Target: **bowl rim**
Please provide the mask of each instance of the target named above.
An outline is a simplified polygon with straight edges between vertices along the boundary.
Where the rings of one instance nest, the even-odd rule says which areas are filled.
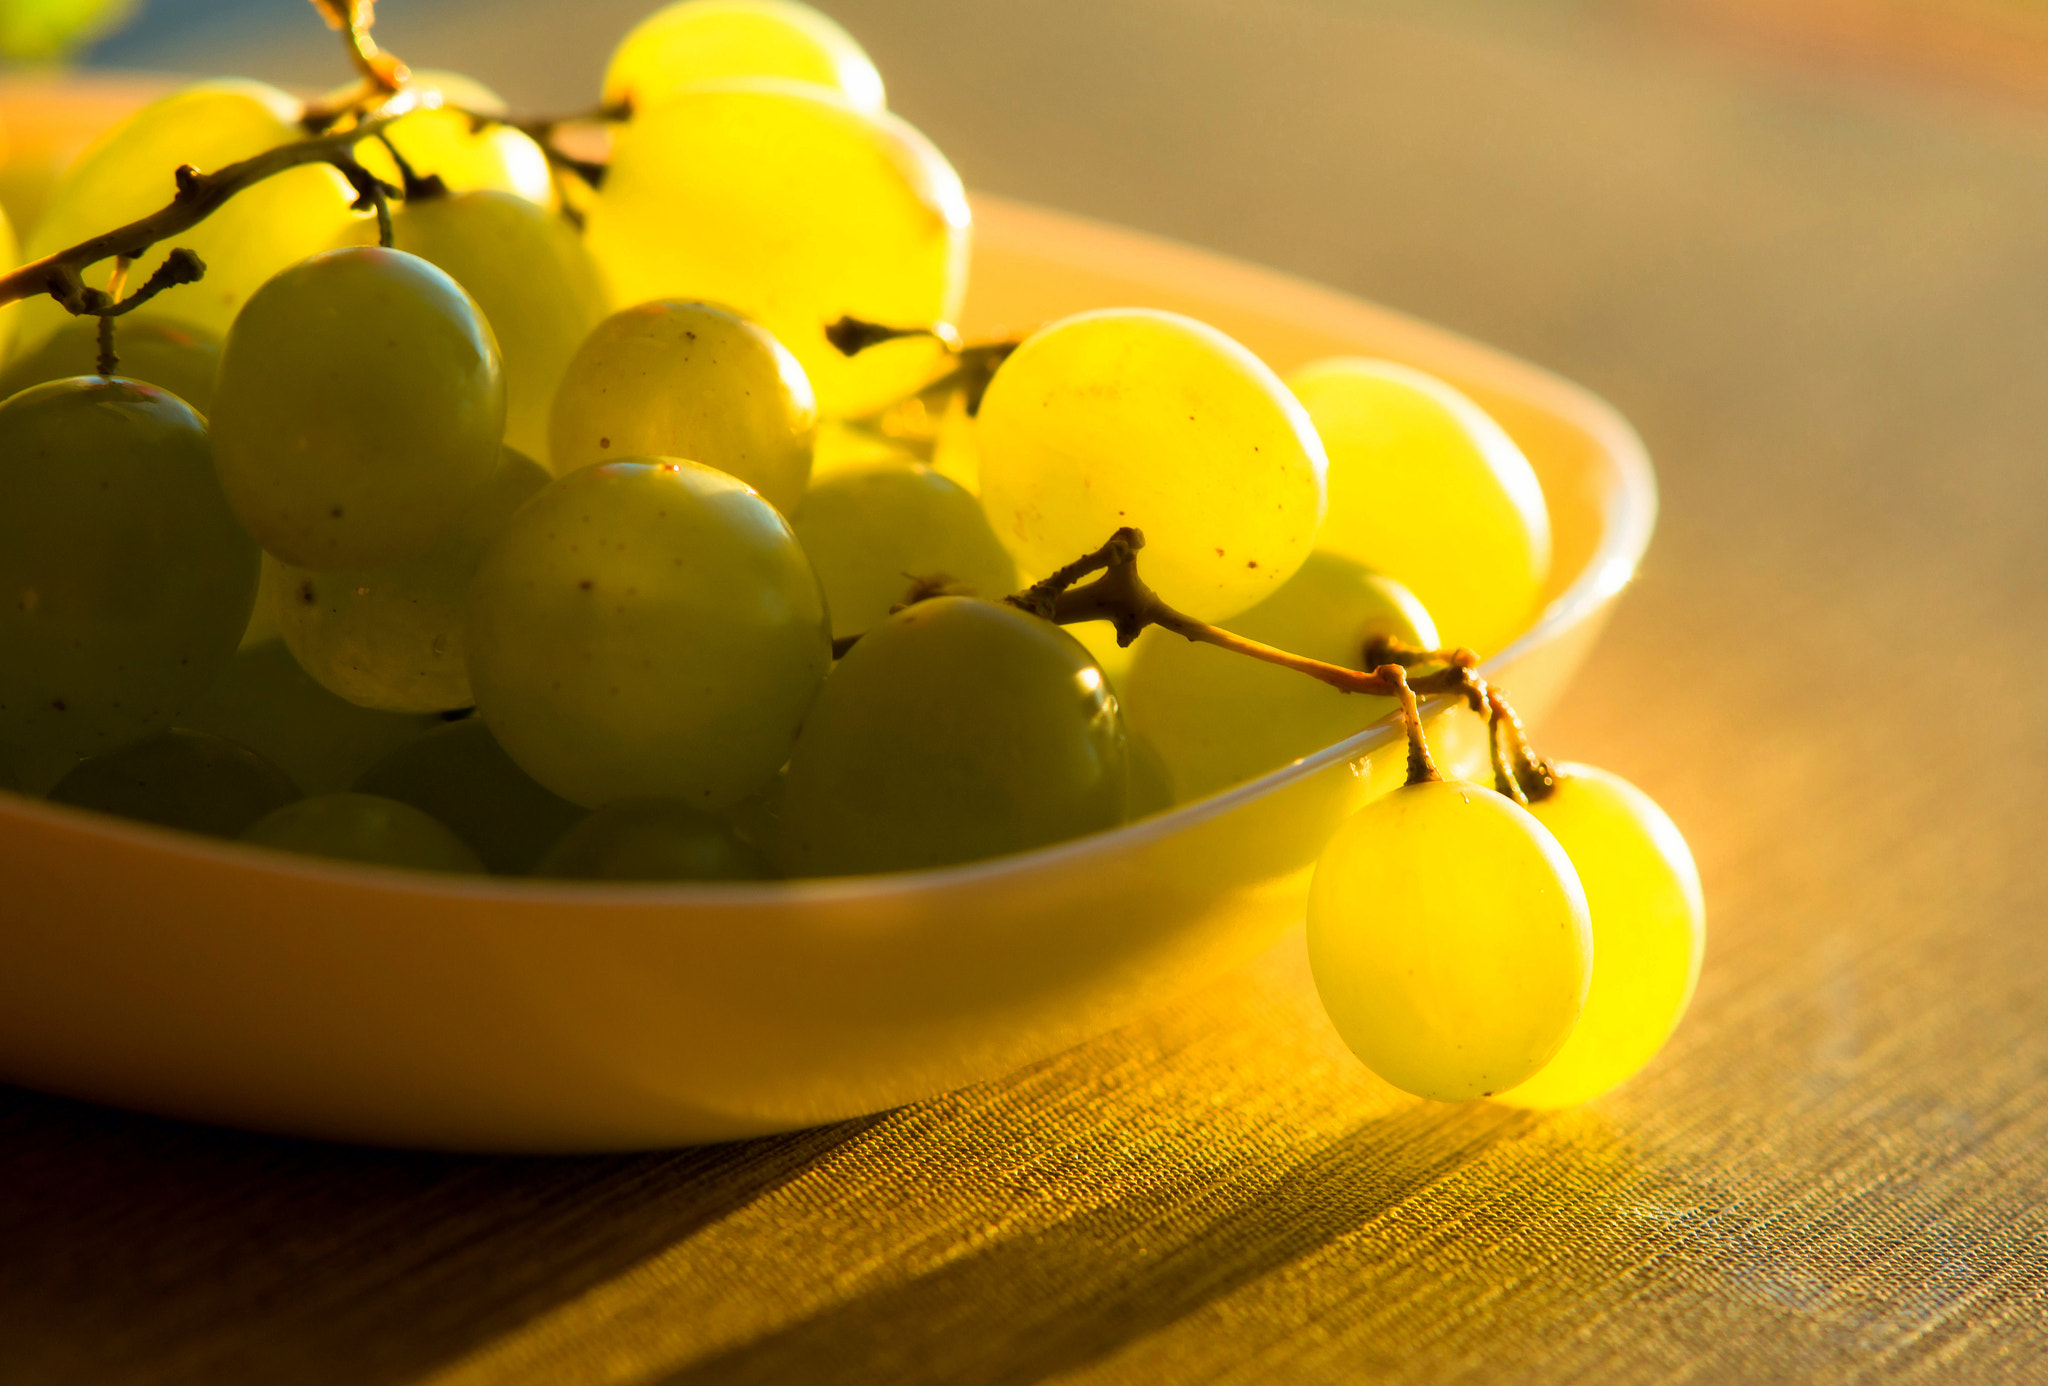
[[[308,878],[385,893],[534,906],[563,904],[738,908],[888,900],[938,894],[1062,867],[1071,862],[1141,850],[1315,774],[1334,763],[1356,759],[1394,741],[1400,728],[1384,719],[1332,745],[1220,792],[1117,827],[1022,852],[940,867],[870,875],[753,882],[598,882],[443,874],[318,858],[146,824],[21,794],[0,794],[0,822],[24,818],[155,852],[188,856],[265,875]],[[1287,297],[1312,296],[1327,307],[1333,300],[1402,324],[1450,355],[1482,357],[1490,377],[1510,380],[1518,394],[1591,437],[1609,475],[1600,492],[1600,537],[1576,578],[1546,605],[1534,623],[1478,667],[1483,674],[1507,666],[1591,618],[1634,577],[1654,530],[1659,496],[1649,455],[1635,428],[1606,400],[1561,375],[1466,336],[1322,284],[1160,236],[985,194],[975,194],[973,204],[1024,218],[1052,218],[1069,227],[1157,248],[1180,259],[1204,263],[1241,290],[1254,286]],[[1454,702],[1447,695],[1424,702],[1425,716]]]

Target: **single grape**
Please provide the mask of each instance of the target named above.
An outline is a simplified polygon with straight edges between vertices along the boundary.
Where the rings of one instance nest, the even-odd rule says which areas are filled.
[[[1353,1052],[1381,1078],[1416,1096],[1454,1102],[1500,1093],[1529,1077],[1556,1053],[1582,1011],[1594,952],[1586,900],[1570,861],[1553,836],[1513,801],[1477,784],[1428,780],[1402,787],[1367,805],[1340,826],[1317,863],[1308,901],[1308,952],[1317,989],[1332,1023]]]
[[[445,724],[440,716],[384,712],[356,706],[323,688],[305,672],[280,639],[274,638],[238,651],[205,695],[178,717],[179,726],[215,734],[251,748],[285,771],[305,792],[317,794],[349,789],[360,775],[386,755]]]
[[[1176,802],[1171,776],[1163,756],[1145,737],[1134,732],[1127,732],[1130,786],[1127,818],[1134,822],[1172,808]]]
[[[514,875],[526,873],[549,847],[586,815],[586,811],[539,785],[507,756],[480,717],[445,725],[393,751],[358,779],[356,790],[409,803],[457,832],[492,873]]]
[[[855,635],[886,620],[894,606],[904,603],[913,582],[940,582],[949,591],[995,600],[1016,588],[1015,565],[990,528],[976,498],[930,468],[914,464],[884,463],[838,471],[814,484],[793,517],[792,526],[821,581],[835,637]]]
[[[300,103],[272,86],[244,80],[216,80],[192,86],[146,106],[101,137],[64,176],[28,241],[28,257],[46,256],[148,215],[169,204],[175,194],[174,171],[183,164],[208,172],[302,137]],[[150,312],[223,338],[239,310],[260,285],[286,267],[332,244],[359,215],[350,209],[356,195],[339,172],[327,164],[308,164],[271,177],[237,194],[196,226],[151,249],[133,263],[127,283],[140,286],[175,246],[192,249],[208,267],[203,281],[170,290],[152,302]],[[17,352],[30,349],[71,320],[65,310],[45,296],[23,304]],[[110,259],[84,272],[87,285],[105,289],[114,264]]]
[[[908,608],[866,632],[828,679],[790,758],[781,819],[782,867],[791,876],[834,876],[917,869],[1018,852],[1114,826],[1124,819],[1128,788],[1127,748],[1118,704],[1083,648],[1055,625],[1006,605],[962,597],[938,597]]]
[[[771,873],[762,855],[740,838],[726,816],[705,813],[674,800],[632,799],[612,803],[591,813],[552,847],[532,873],[539,877],[626,881],[717,881],[770,879]]]
[[[882,78],[862,48],[841,26],[811,7],[788,0],[683,0],[653,12],[631,29],[613,52],[604,78],[603,101],[608,106],[623,106],[637,113],[651,110],[686,86],[728,78],[777,77],[835,88],[853,107],[878,112],[885,106]]]
[[[1308,410],[1329,454],[1329,511],[1316,544],[1402,580],[1432,613],[1444,642],[1491,655],[1506,645],[1530,620],[1549,570],[1551,545],[1547,506],[1533,470],[1511,437],[1476,404],[1440,380],[1396,363],[1339,357],[1311,364],[1289,377],[1289,384]]]
[[[302,667],[324,687],[354,705],[394,712],[426,713],[467,707],[473,703],[464,652],[463,621],[469,585],[485,550],[518,509],[550,481],[545,468],[507,447],[485,496],[422,554],[375,570],[325,573],[293,567],[272,556],[264,557],[266,575],[273,585],[276,618],[282,638]]]
[[[204,417],[210,410],[220,351],[218,338],[202,330],[151,318],[146,310],[118,319],[116,338],[119,377],[152,384],[178,397]],[[34,349],[10,361],[0,373],[0,399],[40,382],[98,374],[98,319],[89,317],[72,319]]]
[[[690,461],[638,459],[585,468],[556,480],[518,512],[486,553],[470,590],[466,634],[470,677],[479,709],[510,756],[545,786],[590,808],[629,796],[678,798],[708,811],[725,808],[764,787],[786,757],[831,662],[829,625],[816,578],[783,517],[754,491],[720,471]]]
[[[206,689],[230,658],[249,617],[257,582],[256,548],[235,522],[214,472],[204,421],[185,404],[155,387],[131,381],[91,377],[44,383],[0,402],[0,594],[0,739],[27,751],[94,755],[166,725]]]
[[[827,341],[825,327],[846,314],[899,327],[922,327],[953,319],[965,290],[970,212],[958,176],[925,138],[892,114],[863,111],[822,87],[769,79],[739,79],[690,87],[622,127],[586,229],[588,243],[620,303],[694,297],[722,303],[766,327],[802,364],[823,415],[842,418],[869,411],[916,389],[942,366],[943,350],[928,338],[907,338],[846,358]]]
[[[244,842],[286,851],[365,864],[438,872],[482,874],[483,868],[475,853],[452,831],[415,807],[392,799],[361,793],[329,793],[306,798],[274,810],[239,834]]]
[[[505,442],[535,458],[547,457],[549,410],[564,372],[583,340],[606,315],[607,299],[598,270],[570,223],[529,200],[501,191],[476,191],[445,197],[421,197],[407,203],[394,214],[394,245],[442,269],[469,294],[490,325],[501,356],[506,392]],[[374,245],[374,225],[354,230],[353,244]]]
[[[1121,683],[1126,718],[1160,751],[1179,801],[1196,799],[1273,770],[1349,737],[1396,710],[1394,699],[1350,694],[1295,672],[1151,627],[1140,636],[1129,676]],[[1290,652],[1352,669],[1365,669],[1364,645],[1373,636],[1389,636],[1422,648],[1436,648],[1436,632],[1426,611],[1402,585],[1333,554],[1316,552],[1281,589],[1228,624],[1229,631]]]
[[[419,108],[392,123],[382,132],[418,177],[438,177],[450,193],[500,191],[542,208],[554,208],[556,199],[546,154],[531,137],[507,125],[486,122],[479,128],[465,112],[499,116],[506,112],[506,103],[486,86],[458,73],[413,70],[403,88],[418,97]],[[388,184],[402,187],[402,173],[380,139],[369,139],[356,146],[357,160]]]
[[[504,426],[505,388],[492,330],[465,291],[443,271],[414,255],[372,247],[350,247],[313,255],[263,285],[236,321],[223,352],[211,426],[221,480],[239,518],[267,551],[297,566],[326,571],[377,568],[422,553],[477,502],[498,466]]]
[[[1646,1065],[1669,1038],[1690,1001],[1698,977],[1704,945],[1704,905],[1698,872],[1681,833],[1654,801],[1618,776],[1585,765],[1561,764],[1553,793],[1531,805],[1531,813],[1553,834],[1570,857],[1585,890],[1591,916],[1595,964],[1583,1013],[1559,1052],[1535,1076],[1500,1096],[1506,1103],[1535,1108],[1554,1108],[1580,1104],[1615,1088]]]
[[[662,300],[640,304],[609,316],[584,338],[567,365],[554,398],[549,428],[551,466],[557,475],[624,457],[678,457],[719,469],[752,487],[787,516],[795,510],[810,475],[817,416],[809,381],[793,356],[764,328],[714,304]]]
[[[50,800],[135,820],[230,839],[264,815],[301,797],[298,788],[283,771],[250,749],[212,734],[175,728],[149,736],[111,752],[82,761],[50,791]]]
[[[1229,336],[1187,317],[1148,309],[1113,309],[1077,314],[1039,329],[997,369],[975,422],[982,499],[996,531],[1028,572],[1049,573],[1099,545],[1121,525],[1144,532],[1144,577],[1164,600],[1197,619],[1217,622],[1247,609],[1279,588],[1308,557],[1323,513],[1325,455],[1307,416],[1271,370]]]

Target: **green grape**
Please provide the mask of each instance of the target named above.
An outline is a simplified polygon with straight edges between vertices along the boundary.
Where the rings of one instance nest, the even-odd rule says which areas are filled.
[[[856,41],[839,25],[811,7],[788,0],[682,0],[655,11],[630,30],[613,53],[604,78],[603,101],[608,106],[625,106],[635,112],[649,111],[687,86],[728,78],[778,77],[835,88],[852,106],[865,111],[881,111],[885,104],[882,77]]]
[[[881,623],[907,596],[913,582],[944,580],[945,589],[995,600],[1016,588],[1015,564],[992,532],[976,498],[930,468],[914,464],[885,463],[841,470],[811,486],[791,524],[823,587],[835,637],[853,636]]]
[[[53,788],[49,800],[154,824],[217,837],[233,838],[262,816],[301,797],[297,787],[284,772],[250,749],[209,733],[174,728],[151,735],[106,754],[84,760]]]
[[[796,509],[810,475],[817,416],[809,381],[795,358],[762,327],[720,307],[697,302],[655,301],[616,312],[587,335],[570,360],[554,398],[549,428],[551,463],[556,475],[623,457],[679,457],[720,469],[753,488],[786,515]]]
[[[438,177],[451,194],[496,190],[544,208],[553,208],[557,201],[545,151],[529,136],[507,125],[488,123],[478,128],[466,112],[500,116],[506,112],[505,102],[486,86],[460,74],[413,70],[402,89],[419,97],[420,107],[392,123],[382,132],[418,177]],[[358,161],[391,186],[402,186],[402,173],[380,140],[369,139],[355,147]]]
[[[1114,826],[1124,820],[1128,788],[1127,746],[1117,702],[1083,648],[1056,626],[1006,605],[962,597],[938,597],[908,608],[868,631],[840,662],[808,717],[790,759],[781,820],[781,866],[791,876],[834,876],[918,869],[1022,851]]]
[[[0,739],[28,751],[94,755],[169,724],[223,669],[248,621],[257,583],[257,550],[235,521],[216,477],[204,421],[182,402],[154,387],[126,380],[91,377],[44,383],[0,402],[0,594]]]
[[[362,773],[386,755],[443,725],[439,716],[382,712],[350,704],[322,687],[303,670],[281,640],[274,638],[238,651],[204,697],[178,718],[179,726],[220,735],[255,751],[285,771],[307,793],[326,793],[350,788]]]
[[[219,359],[219,341],[210,334],[172,322],[152,320],[146,311],[119,318],[116,335],[119,377],[150,383],[180,398],[202,416],[209,414]],[[0,400],[36,383],[98,373],[98,319],[89,317],[72,319],[37,347],[9,362],[0,373]]]
[[[401,251],[351,246],[317,254],[265,283],[237,320],[223,351],[212,422],[218,473],[238,516],[267,551],[297,566],[325,571],[377,568],[423,552],[478,501],[499,465],[506,394],[492,329],[460,285],[429,262]]]
[[[1176,802],[1171,776],[1163,756],[1145,737],[1135,732],[1127,732],[1130,783],[1128,819],[1134,822],[1172,808]]]
[[[0,6],[0,57],[13,62],[45,62],[64,58],[75,49],[125,24],[136,7],[136,0],[11,0]]]
[[[632,799],[612,803],[591,813],[551,848],[532,874],[552,878],[632,881],[717,881],[770,879],[771,873],[762,854],[739,837],[732,823],[721,815],[708,814],[672,800]]]
[[[996,530],[1027,572],[1049,573],[1102,544],[1121,525],[1144,532],[1144,577],[1165,601],[1199,620],[1219,621],[1243,611],[1278,589],[1307,558],[1323,514],[1325,455],[1306,414],[1267,366],[1229,337],[1188,317],[1147,309],[1108,309],[1067,317],[1034,332],[996,372],[975,421],[982,499]]]
[[[723,472],[686,460],[634,459],[585,468],[558,479],[522,508],[488,550],[470,589],[466,634],[470,677],[480,712],[513,760],[554,792],[589,807],[631,797],[677,798],[706,810],[725,809],[764,787],[784,761],[831,662],[829,625],[816,577],[781,514],[753,491]]]
[[[393,751],[358,779],[356,790],[409,803],[457,832],[493,874],[525,874],[549,847],[586,815],[586,811],[543,788],[509,758],[480,718],[473,717],[441,727]]]
[[[267,562],[262,565],[254,606],[248,623],[241,638],[239,650],[247,651],[266,642],[281,640],[281,635],[276,616],[276,566]]]
[[[764,789],[733,806],[726,814],[739,840],[755,851],[764,862],[773,862],[779,859],[780,826],[786,774],[778,773]]]
[[[621,127],[605,179],[589,215],[586,239],[620,303],[694,297],[723,303],[769,329],[801,362],[825,417],[847,417],[880,407],[920,387],[943,365],[943,349],[927,337],[896,340],[847,359],[828,342],[823,329],[845,314],[906,328],[951,321],[965,293],[970,211],[957,174],[925,138],[892,114],[862,111],[824,88],[766,78],[695,85]]]
[[[344,792],[317,795],[280,807],[251,825],[239,835],[244,842],[296,853],[363,864],[447,873],[482,874],[483,867],[476,854],[453,832],[416,807],[395,800],[367,794]]]
[[[1416,1096],[1455,1102],[1502,1092],[1536,1072],[1560,1047],[1580,1014],[1592,969],[1593,945],[1585,896],[1570,862],[1554,837],[1513,801],[1477,784],[1429,780],[1406,786],[1368,804],[1341,825],[1317,862],[1308,903],[1308,952],[1317,989],[1334,1027],[1357,1056],[1383,1079]]]
[[[266,576],[274,585],[276,618],[282,638],[299,664],[323,686],[354,705],[394,712],[433,712],[466,707],[473,702],[464,654],[463,621],[468,588],[485,549],[522,505],[549,482],[545,468],[507,447],[486,496],[421,554],[373,571],[323,573],[293,567],[270,555],[264,558]]]
[[[1511,438],[1477,405],[1441,381],[1396,363],[1340,357],[1312,364],[1288,378],[1321,435],[1329,456],[1329,510],[1316,544],[1401,579],[1432,613],[1445,643],[1495,653],[1526,626],[1550,569],[1550,528],[1543,493],[1528,462]]]
[[[1556,765],[1556,789],[1529,810],[1569,854],[1584,888],[1591,915],[1595,965],[1583,1012],[1561,1050],[1533,1077],[1500,1096],[1502,1101],[1531,1108],[1557,1108],[1585,1102],[1614,1088],[1645,1066],[1670,1036],[1691,999],[1700,969],[1704,942],[1704,903],[1697,869],[1680,831],[1649,797],[1619,777],[1586,765]]]
[[[503,191],[476,191],[448,197],[421,197],[405,204],[394,215],[394,246],[440,267],[469,294],[490,325],[501,356],[506,392],[505,442],[535,458],[547,457],[549,410],[566,369],[583,341],[606,314],[606,297],[599,273],[575,230],[562,216]],[[352,243],[370,246],[376,239],[373,225],[355,229]]]
[[[1198,798],[1273,770],[1345,739],[1391,713],[1398,704],[1389,698],[1348,694],[1301,674],[1149,626],[1136,643],[1130,674],[1121,684],[1125,714],[1133,730],[1144,734],[1161,754],[1179,800]],[[1436,633],[1428,615],[1405,587],[1334,554],[1316,552],[1281,589],[1227,625],[1234,633],[1296,654],[1353,669],[1367,668],[1363,647],[1372,636],[1389,636],[1422,648],[1436,648]]]
[[[243,80],[216,80],[185,88],[142,109],[100,138],[63,177],[28,242],[30,258],[51,254],[158,211],[173,199],[173,171],[185,164],[208,172],[302,137],[299,102],[273,87]],[[272,275],[333,243],[360,214],[350,210],[355,194],[341,174],[327,164],[308,164],[271,177],[238,193],[198,225],[155,247],[134,262],[127,283],[140,286],[175,246],[192,249],[208,267],[203,281],[166,292],[151,303],[151,313],[223,338],[243,304]],[[70,320],[65,310],[45,296],[23,304],[17,351],[31,349]],[[105,289],[114,263],[108,260],[85,272],[86,284]]]

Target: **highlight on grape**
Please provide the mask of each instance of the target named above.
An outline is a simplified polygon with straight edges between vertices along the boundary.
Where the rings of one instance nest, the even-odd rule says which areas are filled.
[[[972,220],[959,177],[932,142],[887,109],[881,75],[846,30],[796,0],[679,0],[625,35],[588,112],[529,119],[460,74],[413,71],[376,45],[365,0],[314,0],[342,37],[355,80],[312,102],[248,80],[207,80],[153,102],[95,142],[21,231],[0,223],[0,616],[0,788],[159,826],[388,869],[578,881],[759,882],[944,868],[1072,840],[1251,781],[1393,716],[1406,728],[1408,782],[1351,814],[1304,820],[1311,970],[1337,1033],[1382,1078],[1421,1097],[1559,1108],[1600,1096],[1646,1065],[1678,1024],[1699,974],[1705,907],[1684,838],[1648,796],[1604,770],[1544,760],[1478,664],[1532,621],[1550,568],[1550,521],[1536,476],[1508,433],[1451,385],[1396,362],[1341,357],[1283,376],[1213,325],[1146,307],[1084,311],[1010,340],[960,340]],[[1444,780],[1425,736],[1417,695],[1461,699],[1489,728],[1492,783]]]

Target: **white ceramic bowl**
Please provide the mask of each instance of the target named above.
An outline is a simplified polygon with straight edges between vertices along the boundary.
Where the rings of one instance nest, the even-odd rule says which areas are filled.
[[[510,1151],[589,1151],[700,1142],[799,1127],[893,1106],[1004,1072],[1100,1032],[1263,948],[1301,917],[1309,864],[1341,812],[1400,781],[1404,753],[1391,728],[1379,727],[1234,791],[1109,833],[1018,856],[946,870],[844,881],[720,886],[596,886],[435,877],[296,859],[0,794],[0,1080],[149,1111],[280,1132],[407,1146]],[[1325,289],[1145,236],[991,198],[979,198],[970,337],[1094,306],[1142,304],[1189,312],[1235,335],[1283,372],[1316,356],[1352,352],[1399,359],[1448,378],[1489,408],[1529,454],[1553,509],[1557,576],[1541,620],[1486,668],[1537,718],[1578,663],[1647,544],[1656,510],[1653,478],[1636,436],[1609,407],[1572,385],[1492,350]],[[1481,774],[1485,747],[1477,718],[1436,708],[1439,759]]]

